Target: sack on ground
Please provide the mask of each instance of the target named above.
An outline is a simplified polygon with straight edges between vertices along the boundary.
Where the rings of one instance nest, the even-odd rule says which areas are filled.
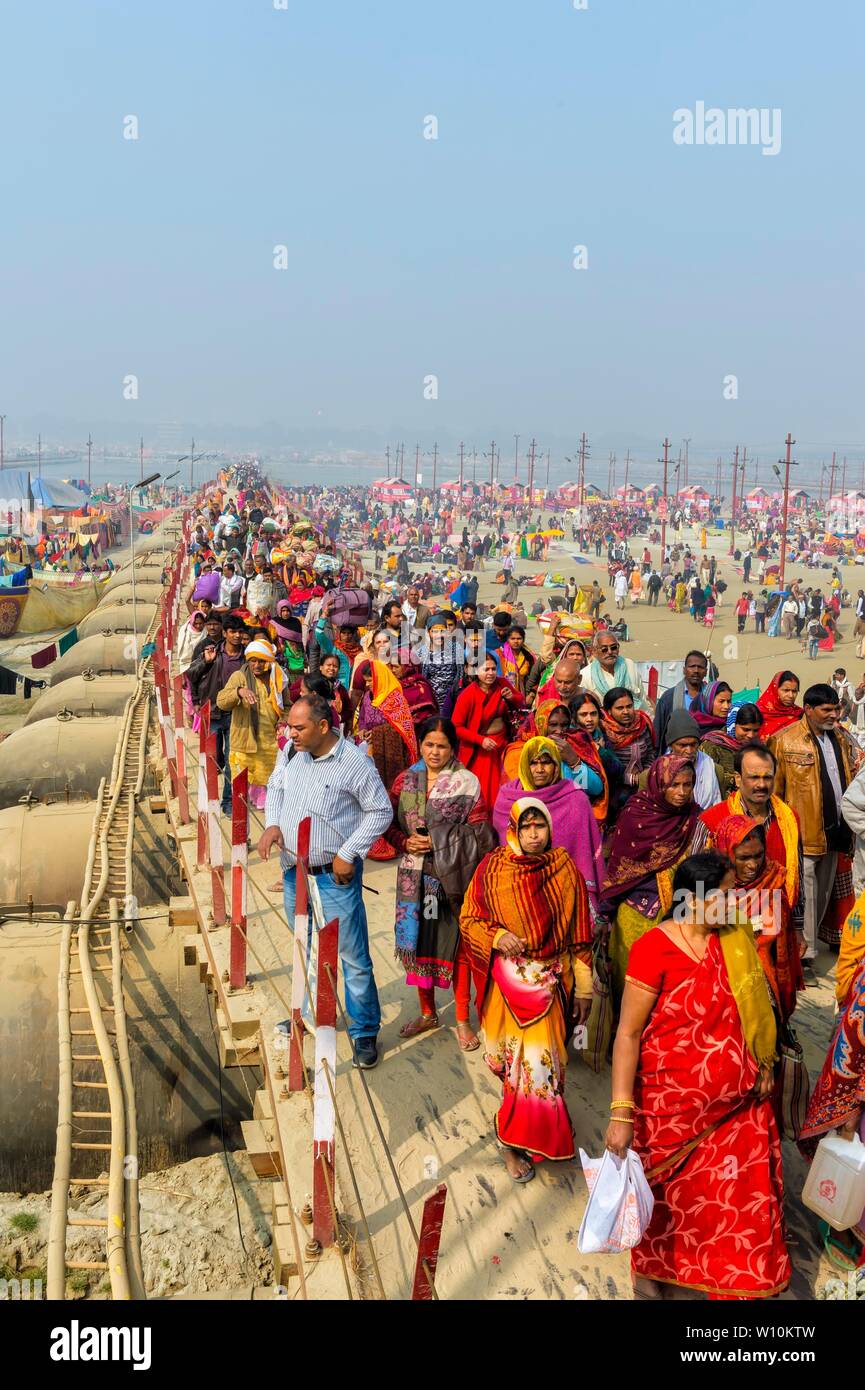
[[[623,1160],[606,1149],[600,1159],[592,1159],[580,1148],[579,1155],[590,1194],[578,1236],[578,1248],[581,1253],[620,1253],[638,1245],[650,1223],[654,1206],[654,1199],[639,1158],[631,1148]]]

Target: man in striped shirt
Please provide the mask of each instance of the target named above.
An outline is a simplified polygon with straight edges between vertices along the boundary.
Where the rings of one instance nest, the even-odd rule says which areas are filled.
[[[334,733],[328,702],[318,696],[296,700],[289,714],[288,729],[296,755],[288,759],[286,749],[281,752],[268,783],[265,811],[265,830],[259,842],[259,852],[265,861],[275,845],[282,851],[285,908],[290,925],[294,921],[297,836],[300,822],[311,817],[309,865],[318,887],[325,921],[339,920],[339,945],[355,1064],[366,1069],[377,1065],[377,1040],[381,1017],[369,946],[367,918],[362,898],[362,868],[371,845],[392,823],[392,806],[373,762],[364,750]]]

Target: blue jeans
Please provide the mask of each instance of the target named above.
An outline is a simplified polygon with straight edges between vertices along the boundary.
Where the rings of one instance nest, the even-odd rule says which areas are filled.
[[[368,925],[362,897],[362,865],[356,862],[354,878],[349,885],[339,886],[331,873],[321,873],[314,876],[321,900],[325,923],[338,918],[338,944],[343,971],[346,1011],[350,1020],[348,1033],[352,1039],[377,1036],[381,1022],[381,1012],[369,948]],[[283,872],[285,909],[290,929],[294,923],[296,870],[292,867]],[[312,916],[310,912],[307,945],[307,957],[312,967]],[[314,986],[311,967],[310,978]]]

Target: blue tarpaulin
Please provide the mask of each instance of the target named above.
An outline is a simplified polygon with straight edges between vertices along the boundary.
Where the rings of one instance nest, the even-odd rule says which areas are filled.
[[[30,476],[28,470],[12,469],[4,469],[0,479],[0,512],[5,513],[9,511],[18,512],[32,510],[32,501],[30,485]]]
[[[87,498],[79,490],[60,480],[40,478],[31,478],[31,488],[34,501],[37,505],[56,510],[77,510],[87,505]]]

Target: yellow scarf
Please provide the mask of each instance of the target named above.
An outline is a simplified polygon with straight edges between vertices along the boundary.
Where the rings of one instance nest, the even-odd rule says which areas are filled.
[[[726,966],[730,985],[739,1015],[745,1040],[752,1057],[761,1067],[773,1064],[777,1059],[777,1024],[770,1000],[769,987],[753,941],[753,932],[738,924],[721,928],[719,933],[722,952]]]
[[[865,953],[865,926],[862,921],[865,910],[865,891],[857,899],[843,927],[841,944],[836,967],[836,1000],[843,1007],[854,978]]]
[[[370,664],[373,676],[373,685],[371,699],[374,706],[380,709],[387,697],[395,691],[402,693],[402,687],[389,665],[378,660],[366,657]]]
[[[799,894],[798,865],[799,861],[798,854],[799,832],[795,812],[780,798],[774,795],[771,798],[771,804],[783,841],[785,852],[785,890],[789,905],[795,907]],[[742,802],[741,792],[737,790],[727,799],[731,814],[751,815]]]
[[[524,746],[520,757],[518,775],[523,789],[527,791],[537,790],[531,776],[531,759],[540,752],[547,753],[553,760],[556,765],[557,773],[556,781],[560,781],[562,777],[560,752],[556,745],[548,738],[537,736],[528,740]]]

